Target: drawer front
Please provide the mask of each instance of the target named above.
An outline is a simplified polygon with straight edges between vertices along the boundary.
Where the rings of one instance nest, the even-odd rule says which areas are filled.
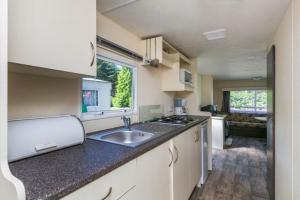
[[[122,166],[108,174],[89,184],[61,199],[66,200],[105,200],[117,200],[122,198],[126,193],[134,188],[136,184],[136,177],[134,176],[136,169],[136,160],[134,160]]]

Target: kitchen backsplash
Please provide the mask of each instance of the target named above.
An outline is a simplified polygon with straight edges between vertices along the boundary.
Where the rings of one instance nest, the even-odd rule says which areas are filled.
[[[165,114],[164,105],[148,105],[144,106],[139,106],[139,121],[142,122],[148,121],[155,118],[158,118],[164,115]]]

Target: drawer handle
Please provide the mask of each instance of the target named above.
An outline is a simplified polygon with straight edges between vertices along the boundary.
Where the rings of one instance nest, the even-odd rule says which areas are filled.
[[[171,162],[169,164],[169,168],[172,164],[174,159],[173,154],[170,148],[169,147],[169,151],[171,155]]]
[[[179,152],[176,146],[174,146],[174,148],[176,152],[176,158],[174,162],[175,163],[177,163],[179,159]]]
[[[112,191],[112,187],[110,187],[107,195],[103,198],[100,200],[105,200],[111,195]]]
[[[93,56],[92,55],[92,60],[90,66],[92,67],[94,65],[95,59],[95,48],[93,43],[91,41],[90,44]]]

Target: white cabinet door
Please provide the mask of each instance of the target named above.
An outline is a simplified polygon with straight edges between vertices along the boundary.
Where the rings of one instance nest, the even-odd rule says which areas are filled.
[[[170,152],[171,148],[171,142],[167,142],[146,153],[138,158],[137,163],[138,181],[136,189],[137,191],[137,195],[139,199],[148,200],[171,200],[171,190],[172,184],[171,184],[172,152]]]
[[[188,174],[189,166],[188,159],[189,161],[188,154],[188,146],[189,131],[187,131],[183,133],[176,137],[172,140],[173,144],[174,159],[173,166],[173,200],[187,200],[189,197],[188,185],[189,179]]]
[[[137,198],[137,193],[136,188],[134,188],[130,190],[121,197],[118,199],[116,200],[139,200],[139,198]]]
[[[136,160],[134,160],[118,168],[104,176],[96,180],[77,190],[63,198],[63,200],[97,200],[101,199],[110,200],[117,200],[121,199],[128,194],[131,197],[130,200],[138,200],[134,198],[136,194],[134,190],[136,186]]]
[[[189,183],[188,187],[189,194],[191,194],[196,185],[199,183],[201,171],[201,159],[200,161],[201,155],[201,148],[200,139],[201,141],[200,132],[200,128],[197,126],[189,130],[189,146],[188,144],[189,150],[189,171],[188,169],[189,177]]]
[[[9,0],[9,21],[8,32],[9,38],[8,42],[9,46],[8,58],[9,62],[26,65],[86,75],[96,76],[95,62],[96,42],[96,0],[50,0],[46,1],[40,0],[28,0],[24,1],[14,0]]]
[[[219,149],[223,149],[225,137],[224,130],[224,120],[222,119],[212,119],[212,148]]]

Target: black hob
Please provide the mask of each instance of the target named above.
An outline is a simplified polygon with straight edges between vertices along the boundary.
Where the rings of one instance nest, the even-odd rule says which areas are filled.
[[[192,117],[187,116],[183,115],[182,116],[180,115],[175,115],[171,116],[165,117],[155,119],[150,122],[153,122],[167,124],[181,125],[184,126],[195,121]]]

